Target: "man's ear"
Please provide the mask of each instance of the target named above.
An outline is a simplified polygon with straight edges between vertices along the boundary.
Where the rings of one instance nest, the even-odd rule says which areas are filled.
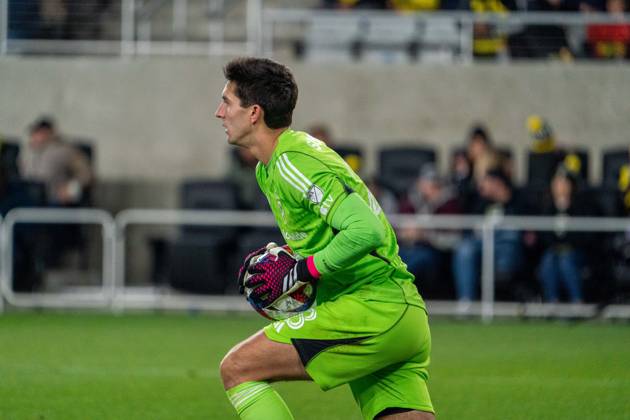
[[[250,116],[250,122],[253,126],[254,125],[263,119],[263,108],[258,105],[254,105],[251,107]]]

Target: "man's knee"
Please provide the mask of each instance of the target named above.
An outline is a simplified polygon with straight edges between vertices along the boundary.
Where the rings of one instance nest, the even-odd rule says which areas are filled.
[[[229,389],[239,384],[240,378],[243,371],[242,370],[244,365],[241,356],[236,348],[232,348],[222,360],[220,364],[220,373],[225,389]]]

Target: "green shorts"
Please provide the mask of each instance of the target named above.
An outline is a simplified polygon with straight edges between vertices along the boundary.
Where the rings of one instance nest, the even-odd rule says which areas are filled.
[[[386,408],[406,408],[434,412],[427,387],[428,374],[427,369],[430,358],[431,341],[427,315],[424,308],[403,303],[388,303],[370,300],[358,294],[347,294],[285,320],[268,325],[264,330],[267,337],[273,341],[291,344],[296,348],[307,371],[313,380],[325,391],[348,382],[356,401],[360,407],[364,418],[371,419]]]

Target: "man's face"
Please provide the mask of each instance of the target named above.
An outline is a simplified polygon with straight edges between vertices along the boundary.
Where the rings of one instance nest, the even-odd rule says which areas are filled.
[[[30,135],[30,146],[34,149],[38,149],[44,146],[47,142],[52,136],[52,131],[47,128],[40,128],[33,131]]]
[[[468,148],[468,155],[471,160],[474,161],[480,157],[487,149],[485,141],[480,136],[474,136],[470,141]]]
[[[247,146],[247,136],[251,133],[253,125],[250,118],[251,116],[252,107],[241,107],[241,100],[235,95],[236,87],[234,83],[229,80],[222,91],[222,99],[215,113],[216,117],[222,120],[222,124],[227,135],[228,143],[240,146]]]
[[[420,179],[418,182],[418,187],[420,192],[425,199],[430,202],[434,201],[438,197],[440,192],[440,188],[439,183],[433,180],[425,179]]]

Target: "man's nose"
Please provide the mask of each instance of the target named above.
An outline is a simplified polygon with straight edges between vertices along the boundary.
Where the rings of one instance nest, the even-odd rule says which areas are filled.
[[[223,104],[220,104],[216,110],[214,115],[218,118],[223,118],[224,114],[223,109]]]

